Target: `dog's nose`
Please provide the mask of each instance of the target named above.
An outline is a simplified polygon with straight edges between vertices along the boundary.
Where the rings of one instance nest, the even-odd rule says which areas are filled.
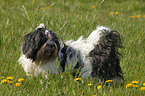
[[[47,46],[52,49],[53,47],[54,49],[55,45],[53,42],[48,41],[46,45]]]

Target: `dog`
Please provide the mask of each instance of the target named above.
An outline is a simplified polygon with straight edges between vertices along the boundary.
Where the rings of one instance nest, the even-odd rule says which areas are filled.
[[[61,48],[61,46],[60,41],[58,37],[54,32],[47,30],[44,24],[40,24],[34,31],[24,36],[22,45],[21,46],[21,53],[22,53],[18,61],[19,63],[23,68],[26,73],[26,75],[30,76],[33,75],[37,77],[37,76],[41,75],[46,77],[47,79],[47,74],[55,73],[59,73],[58,72],[55,67],[56,67],[58,55]]]
[[[122,42],[120,34],[116,31],[115,30],[111,30],[108,28],[103,26],[99,26],[87,37],[89,38],[84,39],[82,35],[78,40],[74,41],[75,40],[69,40],[64,43],[63,48],[59,51],[64,55],[61,55],[61,60],[59,68],[59,72],[61,72],[65,71],[65,69],[67,66],[69,70],[78,70],[72,74],[76,76],[79,71],[80,73],[82,78],[95,78],[95,81],[100,81],[100,82],[108,80],[115,80],[115,82],[121,82],[123,79],[123,73],[120,66],[120,55],[121,55],[118,50],[120,47],[121,49],[121,44]]]

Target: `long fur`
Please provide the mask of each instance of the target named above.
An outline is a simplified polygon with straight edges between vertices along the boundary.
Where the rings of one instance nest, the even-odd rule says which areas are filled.
[[[106,27],[100,26],[98,26],[97,29],[92,32],[88,37],[89,38],[84,39],[82,35],[77,41],[71,40],[65,42],[64,46],[61,50],[61,51],[64,55],[63,54],[62,61],[64,62],[61,62],[60,67],[62,67],[63,71],[65,70],[65,66],[71,66],[71,68],[73,71],[72,67],[75,69],[81,69],[81,73],[82,78],[91,77],[89,78],[94,78],[98,80],[103,81],[111,79],[115,79],[121,81],[119,80],[123,79],[123,74],[120,65],[120,60],[119,56],[120,54],[118,51],[118,49],[121,45],[121,39],[119,33]],[[71,49],[73,51],[67,51]]]
[[[37,76],[41,75],[47,77],[48,72],[49,74],[53,73],[57,73],[59,72],[55,69],[58,56],[61,45],[59,39],[55,33],[46,29],[47,28],[43,25],[45,24],[40,24],[34,31],[24,36],[23,42],[21,47],[21,51],[22,53],[18,61],[19,63],[23,68],[27,75],[33,75]]]

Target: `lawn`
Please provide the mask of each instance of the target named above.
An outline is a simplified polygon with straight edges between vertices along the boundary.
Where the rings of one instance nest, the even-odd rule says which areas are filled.
[[[144,96],[145,92],[145,42],[145,1],[143,0],[86,0],[15,0],[0,0],[0,63],[0,92],[1,96],[5,96],[12,95],[19,96],[26,95],[31,96],[35,95],[40,96],[103,96]],[[103,84],[99,89],[99,83],[93,83],[93,80],[87,79],[82,79],[75,81],[75,77],[71,76],[69,71],[59,74],[50,75],[48,79],[45,79],[41,77],[36,78],[34,77],[27,77],[22,67],[17,63],[21,53],[20,49],[24,35],[34,30],[40,23],[44,23],[48,29],[56,33],[61,40],[66,41],[70,39],[77,40],[82,34],[86,38],[98,25],[105,26],[118,31],[122,37],[123,47],[119,50],[122,55],[120,65],[124,74],[124,81],[122,85],[114,86],[107,85]],[[23,78],[25,81],[18,81],[19,78]]]

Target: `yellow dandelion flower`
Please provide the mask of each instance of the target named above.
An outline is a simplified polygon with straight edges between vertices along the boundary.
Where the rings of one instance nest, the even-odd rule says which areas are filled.
[[[113,12],[108,13],[111,15],[112,15],[115,13]]]
[[[9,84],[10,82],[10,84],[14,82],[12,81],[8,81]]]
[[[2,81],[1,79],[1,84],[2,84],[8,81],[7,79],[3,79]]]
[[[126,85],[126,88],[133,86],[133,84],[129,83]]]
[[[10,76],[11,77],[6,77],[6,79],[8,79],[12,80],[14,78]]]
[[[139,86],[137,85],[133,85],[134,88],[137,88]]]
[[[137,15],[134,17],[141,17],[141,15]]]
[[[106,83],[113,82],[113,80],[107,80]]]
[[[145,87],[141,87],[140,89],[141,91],[145,91]]]
[[[145,19],[145,14],[144,17]]]
[[[74,81],[82,80],[80,79],[82,78],[78,78],[74,79]]]
[[[92,8],[95,8],[97,6],[92,6]]]
[[[1,76],[0,79],[3,79],[4,77],[5,76]]]
[[[94,85],[90,83],[90,84],[87,85],[89,86]]]
[[[137,84],[139,82],[137,81],[133,81],[130,83],[134,83]]]
[[[19,78],[18,81],[19,82],[23,82],[25,80],[23,78]]]
[[[100,89],[102,86],[103,85],[99,85],[98,84],[97,89]]]
[[[113,13],[117,15],[120,13],[118,12]]]
[[[17,87],[21,85],[21,83],[16,83],[15,86]]]
[[[96,95],[91,95],[94,96],[98,96]]]
[[[145,86],[145,83],[143,83],[143,86]]]
[[[49,8],[50,8],[50,6],[46,7]]]
[[[41,10],[46,9],[46,7],[40,7]]]
[[[135,18],[137,16],[128,16],[131,18]]]
[[[32,0],[32,3],[34,3],[34,0]]]

